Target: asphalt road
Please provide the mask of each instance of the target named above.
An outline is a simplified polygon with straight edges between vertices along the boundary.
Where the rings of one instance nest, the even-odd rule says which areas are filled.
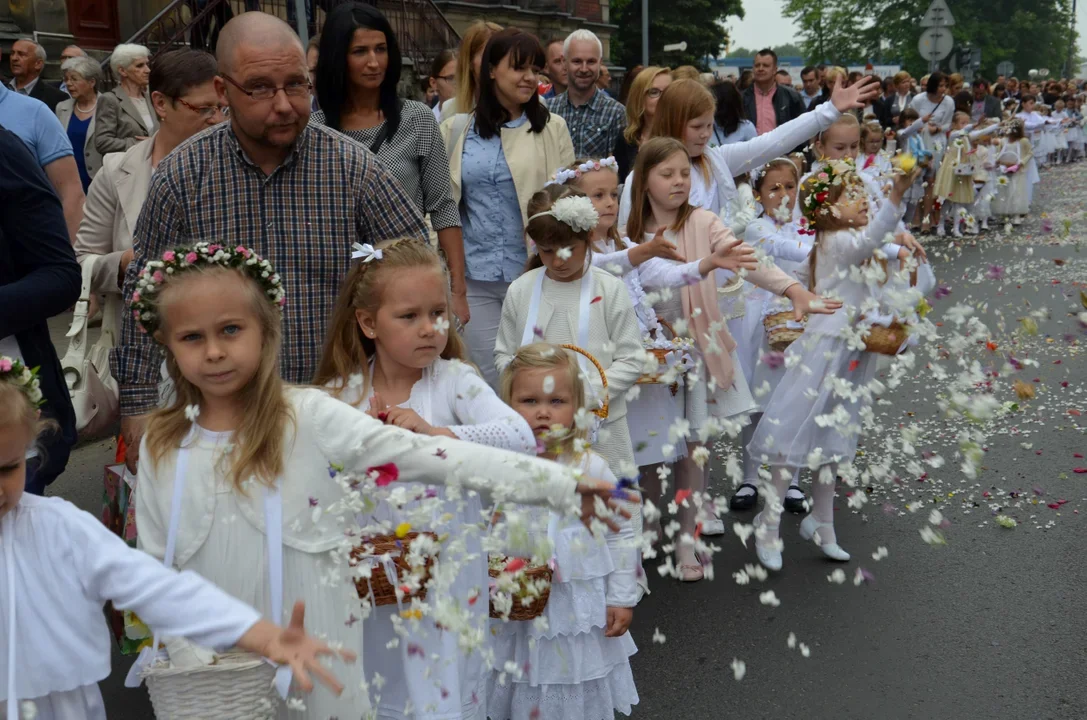
[[[851,511],[841,489],[837,509],[839,541],[855,558],[844,566],[832,565],[796,536],[797,518],[784,521],[785,567],[781,574],[740,586],[731,575],[755,559],[731,531],[732,522],[750,522],[750,516],[726,517],[727,535],[715,540],[723,548],[714,557],[715,580],[685,586],[657,576],[654,560],[646,563],[653,591],[637,609],[632,630],[640,650],[632,661],[641,699],[635,718],[960,719],[1082,720],[1087,717],[1087,620],[1084,515],[1087,505],[1087,465],[1083,415],[1087,410],[1086,337],[1073,314],[1084,311],[1078,294],[1087,281],[1087,260],[1079,246],[1087,241],[1087,163],[1044,172],[1034,215],[1023,227],[959,244],[931,239],[928,244],[938,278],[951,292],[933,303],[946,339],[957,332],[945,313],[963,302],[992,330],[993,350],[981,344],[941,359],[951,374],[959,354],[976,358],[995,397],[1018,406],[989,424],[947,417],[939,405],[948,388],[925,362],[919,362],[902,386],[883,397],[876,410],[884,432],[865,438],[866,449],[876,455],[883,438],[895,438],[902,426],[917,429],[916,453],[938,452],[947,463],[922,475],[906,467],[914,455],[895,450],[895,477],[872,485],[866,506]],[[84,444],[75,451],[68,470],[49,490],[97,514],[101,503],[101,467],[112,459],[112,442]],[[110,719],[151,718],[145,691],[121,687],[129,661],[115,656],[113,675],[102,685]],[[961,473],[956,439],[967,426],[984,433],[982,466],[974,480]],[[920,537],[934,508],[944,516],[939,530],[946,544],[930,545]],[[1019,402],[1010,385],[1018,378],[1036,390],[1035,398]],[[773,589],[780,606],[762,605],[759,595]],[[731,666],[735,658],[745,663],[746,674],[738,681]],[[1018,521],[1010,530],[994,522],[998,513]],[[57,318],[53,335],[61,348],[65,321]],[[838,566],[847,572],[843,585],[827,579]],[[1037,312],[1038,334],[1019,320]],[[852,580],[860,567],[869,577],[858,586]],[[728,482],[715,472],[715,485],[724,492]],[[877,561],[871,557],[880,546],[888,555]],[[792,632],[799,645],[791,650],[786,642]],[[1016,372],[1008,355],[1023,365]]]

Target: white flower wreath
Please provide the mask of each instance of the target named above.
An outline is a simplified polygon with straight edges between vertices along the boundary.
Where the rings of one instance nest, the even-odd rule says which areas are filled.
[[[585,196],[573,196],[561,198],[554,203],[550,210],[533,215],[527,220],[530,222],[535,219],[545,216],[552,216],[557,220],[566,224],[576,231],[581,232],[589,231],[596,227],[599,217],[590,199]]]

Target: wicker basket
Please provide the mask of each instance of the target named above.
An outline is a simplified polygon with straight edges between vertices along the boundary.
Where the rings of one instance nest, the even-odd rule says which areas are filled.
[[[234,720],[274,720],[282,703],[274,688],[276,668],[253,654],[241,652],[221,654],[216,664],[190,668],[173,668],[162,662],[150,666],[142,674],[146,684],[157,720],[204,720],[211,717],[230,718]]]
[[[514,597],[508,618],[512,621],[520,621],[531,620],[543,614],[549,599],[552,570],[546,566],[536,566],[526,565],[522,572],[526,581],[546,580],[548,585],[527,603],[522,602],[520,598]],[[506,619],[503,615],[496,610],[492,601],[489,614],[492,619]],[[489,568],[489,574],[491,578],[497,578],[503,571],[499,569]]]
[[[868,334],[865,338],[865,351],[892,356],[898,355],[901,348],[908,336],[908,327],[896,319],[889,326],[875,325],[871,326]]]
[[[606,420],[609,412],[608,391],[608,381],[604,370],[600,363],[594,356],[584,349],[572,344],[562,344],[560,347],[580,354],[587,358],[594,366],[598,372],[601,378],[603,391],[602,406],[591,411],[596,416],[601,420]]]
[[[406,559],[407,551],[411,544],[421,533],[409,531],[402,540],[394,535],[375,536],[352,551],[353,564],[365,557],[379,557],[388,552],[395,566],[398,578],[411,573],[411,568]],[[370,578],[358,578],[355,582],[359,598],[365,600],[372,593],[374,606],[397,604],[397,588],[390,583],[383,569],[375,564]],[[425,584],[428,578],[433,558],[428,556],[425,563],[420,589],[411,593],[405,589],[402,593],[401,600],[416,597],[423,600],[426,596]],[[365,550],[370,544],[373,548],[372,553]],[[425,533],[435,539],[434,533]]]
[[[773,351],[783,351],[803,334],[803,329],[789,326],[788,323],[794,321],[794,315],[792,310],[772,314],[764,317],[763,322],[769,345]]]
[[[656,358],[659,368],[667,369],[667,357],[669,353],[673,353],[677,351],[675,348],[645,348],[646,352],[650,353]],[[636,382],[638,384],[660,384],[662,372],[659,369],[657,373],[647,373],[640,376]],[[657,321],[659,325],[667,330],[671,335],[674,340],[678,337],[673,327],[668,321],[658,318]],[[678,383],[674,381],[671,385],[673,395],[675,395],[678,388]]]

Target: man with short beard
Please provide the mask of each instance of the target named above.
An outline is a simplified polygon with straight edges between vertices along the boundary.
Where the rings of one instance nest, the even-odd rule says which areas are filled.
[[[568,86],[566,91],[545,102],[548,109],[566,120],[577,157],[604,158],[612,155],[626,123],[624,107],[597,87],[601,71],[602,44],[597,36],[590,31],[582,29],[573,32],[566,38],[563,50]]]

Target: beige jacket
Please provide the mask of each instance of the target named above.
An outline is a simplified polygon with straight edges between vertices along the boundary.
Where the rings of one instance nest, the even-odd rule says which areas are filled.
[[[102,153],[98,151],[95,145],[95,133],[97,112],[91,116],[88,126],[83,151],[84,159],[88,175],[93,179],[101,167],[103,158]],[[70,98],[57,104],[55,113],[66,132],[74,110],[75,100]]]
[[[74,248],[80,264],[89,255],[105,256],[96,264],[91,288],[92,292],[121,294],[118,279],[119,262],[122,254],[133,246],[133,235],[140,212],[147,197],[152,172],[151,154],[155,137],[150,137],[123,153],[111,153],[104,156],[102,168],[90,185]]]
[[[522,216],[523,223],[527,224],[526,207],[532,195],[541,189],[558,168],[570,165],[575,159],[574,149],[565,119],[553,113],[540,133],[531,133],[531,123],[526,123],[516,128],[503,128],[501,134],[503,151],[514,182]],[[463,148],[470,121],[468,115],[460,114],[449,118],[440,124],[445,147],[450,149],[450,168],[453,199],[459,205],[462,195],[461,177]],[[454,126],[458,128],[457,137],[452,137]]]

